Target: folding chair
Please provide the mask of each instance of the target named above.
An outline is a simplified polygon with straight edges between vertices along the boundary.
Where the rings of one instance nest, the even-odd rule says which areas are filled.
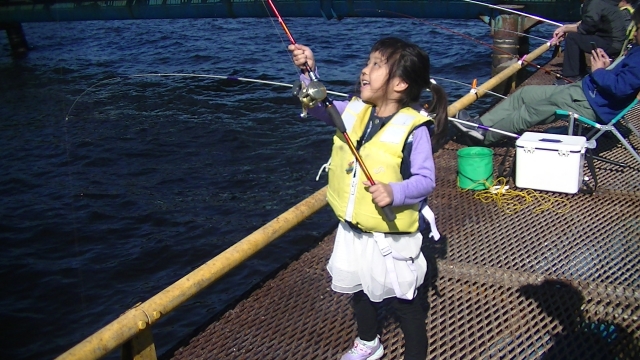
[[[595,121],[584,117],[576,113],[563,110],[556,110],[556,117],[559,119],[568,119],[569,126],[568,129],[568,134],[572,136],[575,121],[578,121],[578,125],[581,126],[586,125],[594,128],[586,135],[587,140],[594,142],[607,131],[611,131],[620,141],[623,145],[634,157],[640,164],[640,156],[636,151],[624,138],[616,128],[615,126],[619,121],[624,122],[625,115],[635,106],[640,102],[640,93],[638,93],[635,99],[613,119],[607,125],[600,124]],[[636,137],[640,138],[640,133],[628,121],[625,125],[632,130]]]

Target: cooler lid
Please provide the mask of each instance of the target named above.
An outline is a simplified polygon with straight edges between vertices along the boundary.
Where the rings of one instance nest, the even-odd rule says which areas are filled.
[[[516,142],[516,147],[525,148],[533,148],[541,150],[562,150],[574,152],[580,152],[587,147],[586,145],[587,141],[584,136],[574,136],[545,133],[535,132],[525,132]]]

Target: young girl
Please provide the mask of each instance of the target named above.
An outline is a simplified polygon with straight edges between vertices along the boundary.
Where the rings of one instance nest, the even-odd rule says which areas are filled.
[[[443,89],[430,81],[430,57],[417,46],[397,38],[384,38],[375,43],[371,50],[368,61],[360,75],[360,96],[344,102],[333,102],[341,114],[347,130],[365,165],[371,172],[375,185],[369,183],[339,131],[334,137],[329,170],[328,201],[340,221],[332,254],[327,267],[332,277],[332,289],[338,292],[353,294],[352,302],[358,329],[358,335],[351,350],[342,356],[342,360],[377,359],[382,358],[384,350],[377,333],[377,304],[388,298],[400,317],[401,327],[405,337],[405,359],[425,359],[427,350],[426,315],[418,301],[414,300],[426,274],[426,262],[421,250],[422,236],[419,230],[419,212],[427,197],[435,188],[435,169],[433,160],[431,140],[439,146],[446,140],[447,99]],[[308,83],[305,63],[313,70],[316,66],[313,53],[308,47],[298,44],[289,46],[295,64],[303,70],[301,80]],[[416,106],[424,89],[431,90],[433,102],[429,110],[436,113],[435,122]],[[310,114],[332,124],[323,107],[319,106],[309,110]],[[396,218],[392,223],[384,220],[380,208],[391,205]],[[434,131],[430,138],[429,127]]]

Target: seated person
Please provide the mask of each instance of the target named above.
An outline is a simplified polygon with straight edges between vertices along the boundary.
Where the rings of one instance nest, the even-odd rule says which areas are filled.
[[[555,110],[560,109],[577,113],[585,117],[607,123],[611,121],[618,113],[631,103],[640,90],[640,45],[640,32],[636,31],[635,37],[636,43],[616,65],[607,70],[611,62],[608,55],[603,49],[599,48],[591,53],[592,73],[579,82],[561,86],[549,85],[531,85],[523,87],[508,97],[480,118],[470,119],[464,110],[458,113],[458,118],[499,130],[520,134],[536,124],[547,124],[555,121]],[[502,135],[473,126],[453,122],[456,128],[486,144],[499,140]],[[640,22],[640,14],[637,7],[631,18],[637,26]]]
[[[618,57],[625,41],[628,23],[625,22],[625,13],[618,6],[620,0],[585,0],[582,9],[582,20],[575,24],[563,25],[554,31],[552,45],[558,44],[565,37],[564,57],[562,73],[563,77],[574,83],[587,73],[586,64],[584,53],[591,52],[591,42],[595,43],[597,47],[602,49],[612,58]],[[570,82],[561,79],[557,83],[559,86]]]

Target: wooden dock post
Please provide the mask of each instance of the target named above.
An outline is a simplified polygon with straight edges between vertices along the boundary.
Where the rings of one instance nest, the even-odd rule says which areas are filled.
[[[511,13],[505,10],[493,10],[492,16],[481,16],[481,20],[490,25],[494,49],[492,55],[492,76],[494,76],[510,66],[523,56],[529,52],[529,41],[528,37],[523,35],[534,26],[542,22],[541,21],[522,15]],[[507,96],[518,86],[516,73],[512,77],[496,87],[493,91]],[[523,9],[524,5],[501,5],[507,9]]]
[[[29,49],[23,29],[21,23],[0,23],[0,29],[5,29],[11,49],[13,55],[18,57],[25,56]]]

